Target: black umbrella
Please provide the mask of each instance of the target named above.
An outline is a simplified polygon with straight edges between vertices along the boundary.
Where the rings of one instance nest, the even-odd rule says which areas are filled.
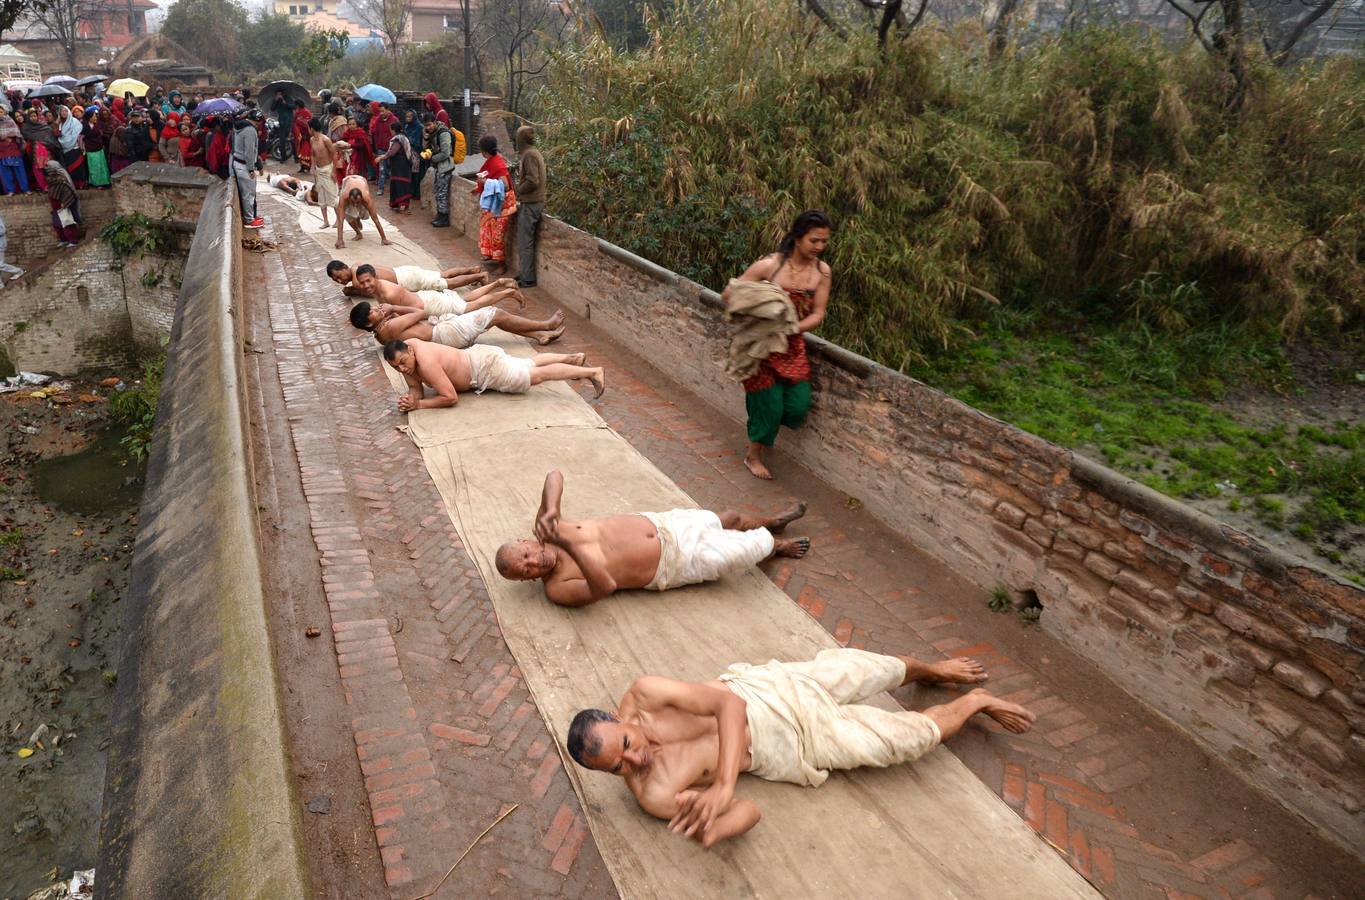
[[[257,95],[261,106],[266,112],[270,112],[275,99],[275,93],[282,90],[289,101],[302,100],[307,106],[312,101],[307,89],[297,82],[284,80],[272,82],[264,86]]]
[[[111,76],[105,75],[92,75],[83,78],[76,81],[76,86],[81,87],[109,81]]]
[[[71,96],[73,92],[59,85],[53,84],[45,84],[31,91],[27,96],[29,99],[63,96]]]

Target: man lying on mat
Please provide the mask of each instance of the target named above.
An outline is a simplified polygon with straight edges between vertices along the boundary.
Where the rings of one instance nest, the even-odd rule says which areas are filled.
[[[567,739],[569,753],[581,766],[622,776],[644,811],[669,822],[670,831],[698,840],[706,847],[750,830],[761,816],[754,802],[734,797],[738,774],[746,772],[768,780],[818,787],[831,770],[886,766],[913,761],[957,733],[970,717],[984,712],[1014,734],[1028,731],[1036,716],[1028,710],[978,689],[924,712],[885,710],[859,702],[908,683],[976,683],[986,679],[984,668],[974,660],[961,658],[930,664],[905,656],[886,656],[853,649],[828,649],[806,663],[733,664],[716,681],[685,682],[657,676],[640,676],[623,696],[615,713],[594,709],[581,710],[572,720]]]
[[[781,539],[773,537],[806,511],[803,502],[773,517],[751,516],[729,510],[718,513],[696,509],[678,509],[667,512],[621,515],[589,520],[561,519],[562,475],[557,469],[547,475],[533,529],[536,539],[502,544],[495,557],[499,574],[510,580],[542,580],[547,598],[560,606],[588,606],[620,589],[640,588],[659,591],[718,579],[773,556],[802,558],[811,545],[807,538]]]
[[[604,368],[584,366],[585,354],[538,354],[530,358],[514,357],[495,345],[476,344],[465,350],[416,339],[391,341],[384,346],[384,358],[407,382],[410,390],[398,399],[398,408],[402,413],[420,409],[453,407],[458,403],[458,392],[472,390],[479,393],[489,390],[504,393],[525,393],[534,385],[549,381],[586,379],[594,383],[597,398],[604,392],[606,384]],[[424,397],[424,387],[431,387],[437,396]]]
[[[385,304],[375,306],[363,301],[350,310],[350,321],[356,328],[372,332],[381,344],[396,340],[416,339],[435,342],[462,349],[473,345],[479,336],[494,327],[531,338],[541,345],[549,344],[560,337],[564,329],[562,311],[545,320],[531,320],[491,306],[462,314],[445,314],[431,318],[426,310]]]
[[[355,271],[356,285],[371,296],[387,302],[378,310],[365,301],[351,309],[350,320],[357,328],[374,331],[381,342],[411,338],[436,341],[459,348],[471,346],[479,335],[493,327],[532,338],[543,346],[558,339],[564,331],[562,312],[557,312],[550,320],[533,320],[493,308],[492,304],[510,297],[520,300],[520,294],[507,291],[483,291],[478,300],[466,300],[453,290],[412,292],[395,283],[378,279],[372,266],[360,265]],[[432,325],[424,323],[429,317]]]
[[[488,274],[479,266],[449,268],[441,271],[423,269],[417,266],[404,266],[390,267],[379,265],[371,265],[377,279],[397,284],[409,291],[441,290],[454,289],[472,284],[483,284],[488,281]],[[343,292],[349,296],[369,296],[366,292],[353,284],[354,272],[351,267],[339,260],[331,260],[326,267],[328,276],[343,287]],[[516,284],[514,278],[497,279],[504,287],[510,288]]]

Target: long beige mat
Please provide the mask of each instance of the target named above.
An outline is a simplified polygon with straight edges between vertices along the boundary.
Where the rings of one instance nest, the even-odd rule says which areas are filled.
[[[457,408],[411,413],[408,425],[462,539],[484,577],[505,638],[561,749],[574,711],[589,706],[610,708],[638,674],[653,673],[688,679],[712,679],[733,661],[804,660],[835,641],[758,570],[712,584],[662,593],[626,592],[584,609],[566,610],[546,602],[537,583],[511,583],[497,576],[492,559],[500,543],[528,535],[546,472],[559,467],[566,475],[564,510],[570,518],[666,509],[696,504],[603,421],[563,383],[537,387],[523,397],[462,395]],[[1095,897],[1096,892],[949,751],[941,748],[911,766],[837,774],[818,790],[742,778],[738,793],[756,800],[765,818],[749,835],[707,852],[640,811],[620,778],[567,766],[598,846],[621,893],[625,898],[730,897],[1042,898]],[[522,341],[495,332],[485,337],[522,356],[532,352]],[[899,708],[888,695],[874,701],[888,709]],[[404,389],[400,376],[389,370],[396,392]]]

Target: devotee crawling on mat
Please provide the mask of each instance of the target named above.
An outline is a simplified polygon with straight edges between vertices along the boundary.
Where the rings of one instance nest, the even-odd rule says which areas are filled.
[[[1030,730],[1035,714],[978,688],[946,704],[918,711],[889,711],[860,702],[910,682],[970,684],[986,680],[982,665],[966,657],[930,664],[905,656],[882,655],[854,649],[826,649],[807,662],[732,665],[713,682],[688,682],[648,675],[638,678],[623,696],[615,713],[594,709],[581,710],[573,719],[567,737],[568,752],[580,766],[622,776],[644,811],[669,823],[670,831],[699,841],[705,848],[750,830],[761,818],[755,802],[734,797],[738,775],[743,771],[767,780],[810,786],[822,785],[831,770],[887,766],[914,761],[957,733],[974,714],[986,714],[1014,734]]]
[[[743,463],[756,478],[772,479],[764,459],[766,449],[773,447],[780,427],[797,428],[803,424],[811,406],[810,363],[806,353],[805,334],[819,326],[825,317],[831,285],[831,271],[819,257],[827,247],[833,225],[827,215],[817,209],[800,213],[774,253],[757,260],[722,292],[728,321],[745,320],[731,348],[731,360],[728,371],[741,377],[746,397],[748,449]],[[758,311],[774,309],[769,303],[736,310],[736,286],[744,282],[760,282],[780,288],[790,305],[783,316],[762,317]],[[762,359],[736,359],[738,338],[751,338],[766,327],[765,339],[776,338],[774,348]]]
[[[360,302],[350,311],[350,321],[357,328],[372,332],[381,344],[396,340],[420,339],[458,348],[465,348],[473,345],[479,336],[494,327],[529,337],[544,345],[556,340],[563,332],[563,312],[557,312],[548,320],[530,320],[491,306],[462,314],[449,313],[431,318],[425,309],[393,306],[385,304],[373,306],[367,302]]]
[[[464,350],[419,340],[398,340],[385,344],[384,359],[405,378],[410,390],[397,400],[400,413],[420,409],[453,407],[458,403],[458,391],[525,393],[534,385],[549,381],[588,379],[595,385],[597,398],[601,396],[607,386],[603,367],[586,367],[584,354],[538,354],[529,358],[515,357],[494,345],[476,344]],[[437,396],[424,397],[424,387],[430,387]]]
[[[664,590],[719,579],[774,556],[803,557],[811,545],[808,538],[781,539],[774,537],[806,512],[804,502],[772,517],[749,516],[728,510],[719,513],[698,509],[678,509],[667,512],[612,516],[593,520],[569,520],[560,518],[564,476],[556,469],[547,475],[533,530],[536,539],[510,542],[499,547],[495,561],[500,575],[510,580],[542,580],[547,598],[560,606],[586,606],[622,589]]]
[[[355,240],[362,240],[362,229],[361,220],[367,218],[373,221],[381,239],[381,244],[386,245],[390,244],[376,210],[366,179],[360,175],[349,175],[342,182],[339,189],[340,194],[336,208],[338,219],[336,249],[344,248],[344,225],[349,224],[355,233]]]
[[[379,265],[370,265],[377,279],[394,283],[409,291],[438,290],[455,289],[466,285],[483,283],[488,277],[481,267],[477,266],[447,269],[442,271],[430,270],[415,266],[404,266],[390,267]],[[345,293],[350,296],[365,295],[360,289],[352,284],[355,275],[351,267],[339,260],[331,260],[326,267],[328,276],[343,287]],[[512,286],[512,280],[507,278],[505,286]]]

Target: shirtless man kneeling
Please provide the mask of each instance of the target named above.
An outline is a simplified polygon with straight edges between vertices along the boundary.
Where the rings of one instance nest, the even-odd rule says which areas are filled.
[[[406,266],[390,267],[379,265],[371,265],[378,280],[395,283],[407,290],[414,292],[426,290],[451,290],[471,284],[484,284],[489,278],[480,266],[453,268],[440,271],[423,269],[417,266]],[[365,296],[364,292],[353,283],[355,276],[351,267],[339,260],[330,260],[325,270],[332,280],[343,287],[343,293],[349,296]],[[512,279],[499,279],[510,283],[504,286],[511,286]]]
[[[335,246],[339,250],[345,247],[344,234],[344,224],[350,224],[355,233],[355,240],[363,239],[361,219],[369,218],[373,221],[381,239],[381,245],[390,245],[378,216],[368,183],[363,176],[353,175],[345,178],[340,185],[336,208],[337,218],[337,240]]]
[[[377,280],[374,268],[367,264],[355,269],[356,285],[368,295],[386,303],[389,309],[377,312],[370,303],[362,302],[353,308],[350,315],[352,324],[363,330],[374,330],[379,337],[379,325],[403,317],[404,325],[385,329],[391,336],[380,340],[398,340],[407,336],[405,332],[428,318],[447,335],[436,340],[457,347],[467,347],[481,334],[495,326],[511,333],[531,337],[541,345],[551,343],[564,333],[563,312],[558,312],[548,320],[533,320],[492,307],[502,295],[498,292],[487,293],[477,301],[467,301],[453,291],[413,293],[392,282]],[[429,339],[419,334],[412,334],[420,340]]]
[[[575,607],[589,605],[621,589],[664,590],[718,579],[774,556],[801,558],[811,545],[808,538],[778,539],[773,536],[806,512],[803,502],[774,517],[757,517],[729,511],[718,513],[696,509],[677,509],[668,512],[613,516],[594,520],[561,520],[563,476],[557,469],[547,475],[533,529],[536,539],[510,542],[500,546],[495,559],[499,574],[510,580],[542,580],[547,598],[558,605]]]
[[[967,657],[929,664],[904,656],[889,656],[853,649],[826,649],[807,663],[732,664],[716,681],[686,682],[658,676],[640,676],[623,696],[615,713],[590,708],[575,715],[567,736],[567,750],[580,766],[621,776],[645,812],[669,822],[670,831],[699,841],[705,848],[749,831],[761,817],[755,802],[734,797],[739,773],[746,772],[768,780],[817,787],[831,770],[887,766],[914,761],[957,733],[972,716],[983,712],[1014,734],[1028,731],[1036,717],[1031,711],[979,689],[924,711],[889,711],[859,702],[908,683],[976,683],[986,679],[984,667]]]
[[[549,381],[589,379],[597,389],[595,396],[600,397],[606,388],[605,373],[603,367],[586,367],[584,354],[538,354],[532,358],[513,357],[496,345],[478,344],[464,350],[419,340],[397,340],[384,345],[384,358],[407,382],[410,390],[398,399],[398,411],[452,407],[458,404],[458,392],[472,390],[479,393],[489,390],[505,393],[525,393],[534,385]],[[424,397],[424,387],[431,387],[437,396]]]
[[[540,321],[526,319],[492,307],[462,314],[446,314],[432,318],[424,309],[389,306],[373,306],[367,302],[360,302],[350,311],[350,321],[357,328],[372,332],[381,345],[390,341],[415,339],[434,342],[461,349],[472,346],[479,336],[494,327],[529,337],[543,345],[555,340],[563,332],[563,312],[557,312],[552,318]]]

